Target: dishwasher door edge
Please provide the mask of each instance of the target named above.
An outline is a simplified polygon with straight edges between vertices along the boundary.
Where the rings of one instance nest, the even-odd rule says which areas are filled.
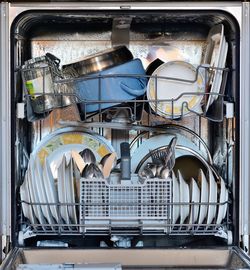
[[[1,246],[6,246],[10,240],[11,230],[11,190],[10,192],[11,186],[11,161],[11,131],[10,127],[11,119],[11,108],[10,77],[10,46],[9,37],[10,33],[9,24],[9,3],[1,3],[0,6],[0,87],[1,91],[0,108],[0,150],[1,154],[0,165],[0,196],[1,200],[0,209],[0,241],[2,240]]]
[[[241,181],[240,186],[240,232],[245,250],[249,251],[250,220],[250,196],[249,198],[250,192],[250,133],[250,91],[249,93],[250,85],[250,2],[245,2],[247,3],[243,3],[242,18],[241,50],[241,73],[240,82],[241,86],[240,89],[241,93],[240,108],[240,135],[241,133],[240,142],[240,177]]]

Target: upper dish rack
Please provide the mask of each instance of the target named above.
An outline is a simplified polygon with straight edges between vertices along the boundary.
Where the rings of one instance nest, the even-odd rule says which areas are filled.
[[[52,85],[49,86],[47,67],[30,69],[26,68],[21,69],[24,83],[25,95],[29,111],[32,116],[28,119],[38,119],[47,116],[49,112],[54,109],[68,106],[72,104],[77,104],[81,118],[85,122],[95,115],[101,115],[102,121],[112,121],[119,111],[125,109],[126,113],[126,121],[130,122],[141,121],[143,110],[152,115],[156,115],[165,119],[173,120],[177,120],[189,115],[192,113],[216,122],[223,121],[224,115],[224,105],[225,101],[232,103],[233,101],[231,97],[225,95],[225,91],[229,69],[223,68],[211,67],[207,65],[199,65],[195,70],[195,78],[192,80],[184,80],[186,79],[151,75],[124,74],[90,75],[77,78],[61,79],[51,68],[52,74]],[[173,98],[165,98],[164,95],[165,88],[161,88],[165,81],[173,83],[178,83],[181,87],[192,86],[198,87],[198,91],[184,91],[179,93]],[[34,90],[31,94],[30,87],[24,75],[27,72],[33,72],[37,69],[43,76],[39,78],[39,92]],[[210,92],[211,81],[214,81],[217,73],[221,82],[219,88],[213,87],[214,92]],[[133,85],[136,80],[136,85],[140,85],[141,89],[132,89],[129,82]],[[52,87],[53,92],[48,92],[48,87]],[[123,91],[120,99],[119,96],[119,91]],[[166,88],[166,93],[172,89]],[[87,98],[85,98],[87,90]]]

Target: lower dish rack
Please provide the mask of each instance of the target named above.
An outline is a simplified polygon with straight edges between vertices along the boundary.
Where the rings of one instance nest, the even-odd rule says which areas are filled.
[[[89,179],[80,178],[80,183],[76,183],[76,189],[79,202],[61,203],[38,203],[22,201],[22,208],[26,207],[29,211],[34,212],[33,206],[47,208],[49,212],[53,207],[57,211],[59,220],[54,222],[54,224],[48,222],[43,224],[39,223],[35,217],[33,223],[27,219],[22,220],[22,233],[29,237],[37,235],[127,235],[216,235],[225,238],[230,230],[230,222],[228,210],[229,200],[225,201],[210,202],[176,201],[173,189],[173,182],[171,178],[163,179],[154,178],[152,179],[140,179],[136,176],[130,180],[123,180],[119,183],[104,179],[95,178]],[[199,219],[194,215],[195,211],[198,211],[198,216],[203,215],[207,217],[198,224]],[[213,210],[214,214],[209,224],[207,215]],[[76,213],[76,219],[72,218],[72,212]],[[65,212],[68,217],[68,222],[65,221]],[[218,215],[222,214],[221,218],[218,224]]]

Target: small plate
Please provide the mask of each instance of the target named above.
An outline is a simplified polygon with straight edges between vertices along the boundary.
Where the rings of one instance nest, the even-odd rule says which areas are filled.
[[[228,199],[228,192],[226,188],[224,180],[220,177],[220,193],[219,202],[220,204],[218,208],[218,212],[217,217],[216,224],[220,225],[222,221],[225,217],[227,209],[227,203],[225,203]],[[223,204],[224,203],[226,204]]]
[[[27,194],[27,198],[29,203],[31,203],[32,202],[31,197],[30,185],[29,180],[30,182],[29,177],[30,173],[29,172],[29,167],[26,172],[26,180]],[[32,205],[28,205],[29,207],[29,220],[30,220],[32,224],[36,224],[38,223],[33,209]]]
[[[155,111],[161,116],[168,118],[178,118],[187,114],[190,113],[190,110],[196,111],[200,111],[200,104],[203,97],[202,95],[196,95],[196,93],[201,93],[205,92],[205,84],[203,76],[199,70],[189,63],[182,61],[172,61],[163,64],[156,69],[152,75],[153,76],[158,76],[157,83],[155,78],[153,77],[150,78],[147,89],[147,94],[148,100],[152,100],[152,102],[149,102],[151,108]],[[159,102],[156,106],[155,99],[160,100],[166,100]],[[185,93],[192,93],[190,94],[183,94]],[[187,80],[188,82],[182,81]],[[198,77],[196,78],[197,73]],[[174,101],[172,104],[172,100]]]
[[[58,203],[58,195],[56,190],[55,183],[50,167],[50,166],[46,158],[45,159],[43,170],[43,177],[45,189],[48,201],[48,203],[55,204],[53,203]],[[59,223],[58,206],[56,205],[50,205],[50,210],[57,223]]]
[[[22,204],[22,210],[25,217],[29,219],[29,208],[27,203],[25,203],[26,202],[28,202],[28,195],[27,178],[27,174],[25,174],[25,177],[23,183],[20,187],[20,197],[22,201],[24,201],[24,204],[23,202]]]
[[[42,211],[41,206],[36,203],[39,203],[39,197],[38,192],[39,192],[36,181],[37,181],[36,177],[34,173],[35,167],[35,160],[33,155],[31,153],[30,157],[28,169],[28,173],[29,185],[30,194],[31,202],[34,203],[32,206],[34,213],[40,224],[46,224],[46,221],[43,215]],[[42,226],[43,229],[46,229],[44,228],[46,227]]]
[[[207,218],[207,225],[209,226],[212,222],[214,219],[216,215],[216,210],[217,206],[215,205],[210,204],[213,203],[217,203],[217,184],[214,177],[213,173],[211,169],[208,170],[209,174],[209,202]]]
[[[75,192],[74,187],[73,168],[73,162],[72,158],[71,158],[69,163],[65,170],[65,185],[67,192],[66,191],[67,197],[67,202],[70,206],[68,206],[68,210],[69,216],[73,224],[76,224],[77,222],[76,210],[75,205],[70,205],[71,204],[75,204]]]
[[[58,193],[59,203],[67,203],[67,196],[68,190],[66,189],[65,180],[65,173],[66,163],[66,159],[65,155],[63,155],[61,164],[60,165],[58,168]],[[66,223],[66,224],[70,224],[69,214],[68,213],[68,209],[67,205],[60,205],[60,212],[61,216]]]
[[[37,202],[47,204],[45,205],[41,205],[42,212],[47,221],[48,224],[54,224],[54,221],[51,213],[50,208],[48,204],[49,202],[47,198],[47,194],[45,190],[45,188],[43,176],[43,170],[39,159],[37,158],[39,157],[35,157],[35,166],[34,173],[36,181],[37,192],[39,200],[39,201]]]
[[[196,181],[194,178],[191,178],[190,187],[191,200],[190,201],[191,203],[195,203],[195,204],[190,206],[191,209],[189,219],[189,224],[194,224],[197,222],[199,211],[199,206],[200,205],[196,204],[200,202],[200,190]],[[190,229],[193,227],[191,226],[188,228]]]
[[[180,224],[183,224],[188,216],[189,214],[189,208],[190,208],[189,204],[190,200],[190,196],[189,187],[185,180],[183,178],[180,171],[178,171],[178,175],[180,186],[180,203],[184,203],[181,205],[180,206]]]
[[[225,66],[228,47],[228,45],[226,42],[224,35],[224,24],[220,24],[215,26],[210,30],[208,37],[208,41],[209,45],[208,46],[207,51],[205,54],[205,64],[209,64],[212,67],[224,68]],[[221,92],[220,91],[220,86],[222,81],[222,77],[223,71],[219,70],[215,70],[212,75],[211,84],[210,82],[211,87],[210,92],[217,93]],[[213,102],[213,101],[217,99],[219,97],[216,95],[210,95],[208,99],[206,107],[206,111],[208,111],[208,109]],[[210,51],[212,48],[212,52],[207,52]]]
[[[199,182],[201,189],[200,203],[202,203],[200,206],[198,222],[198,224],[202,224],[207,215],[207,210],[208,208],[207,203],[208,205],[209,194],[208,183],[204,173],[200,168],[199,178]]]
[[[180,186],[178,181],[174,173],[175,172],[172,172],[172,176],[173,190],[173,207],[172,222],[170,223],[175,224],[178,219],[180,215],[180,207],[179,205],[175,205],[175,203],[180,203]]]

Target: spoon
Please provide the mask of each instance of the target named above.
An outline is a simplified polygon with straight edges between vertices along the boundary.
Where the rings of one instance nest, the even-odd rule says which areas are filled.
[[[86,164],[81,156],[78,152],[74,151],[72,151],[71,154],[74,161],[80,172],[80,174],[81,174],[87,164]]]
[[[105,178],[109,177],[111,171],[115,163],[116,159],[116,154],[115,152],[107,154],[103,157],[100,163],[101,163],[103,167],[102,169],[103,177]]]
[[[149,179],[147,178],[154,178],[154,175],[151,169],[147,167],[146,167],[141,171],[140,175],[141,177]]]
[[[79,153],[86,165],[87,164],[96,163],[96,159],[94,154],[93,153],[90,149],[87,148],[85,149]]]

